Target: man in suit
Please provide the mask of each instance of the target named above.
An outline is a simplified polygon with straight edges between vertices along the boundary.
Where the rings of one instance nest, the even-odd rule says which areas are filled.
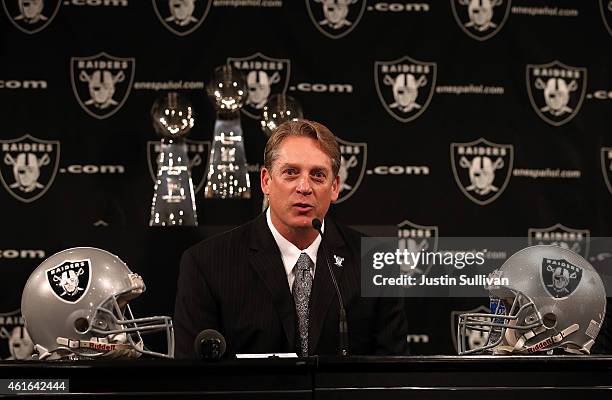
[[[269,203],[268,210],[254,220],[223,234],[201,242],[188,249],[182,256],[174,316],[177,358],[194,358],[194,339],[203,329],[215,329],[226,337],[228,354],[247,353],[295,352],[302,356],[339,354],[339,304],[326,259],[327,255],[341,292],[347,313],[349,350],[351,354],[406,354],[407,325],[401,300],[385,298],[365,298],[360,296],[360,235],[325,217],[331,203],[338,198],[339,186],[340,149],[334,135],[320,123],[304,120],[283,123],[270,137],[266,146],[260,179],[262,189]],[[323,240],[311,224],[315,217],[323,221]],[[326,254],[320,241],[325,240]]]

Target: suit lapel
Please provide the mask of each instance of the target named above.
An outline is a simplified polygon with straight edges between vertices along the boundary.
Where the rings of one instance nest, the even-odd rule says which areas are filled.
[[[330,305],[336,296],[336,292],[331,277],[323,249],[323,244],[318,248],[315,276],[310,300],[310,316],[309,320],[310,324],[309,335],[309,351],[313,354],[317,347],[325,319],[328,312],[338,312],[338,308],[334,307],[330,310]],[[327,248],[330,265],[339,286],[341,286],[341,278],[345,266],[339,267],[334,263],[334,254],[345,259],[343,260],[348,260],[349,252],[335,226],[327,219],[323,239]]]
[[[295,345],[295,310],[280,252],[272,235],[267,225],[265,214],[262,214],[254,223],[251,234],[251,256],[250,263],[252,267],[263,281],[270,293],[272,300],[281,320],[289,345],[289,349],[294,349]]]

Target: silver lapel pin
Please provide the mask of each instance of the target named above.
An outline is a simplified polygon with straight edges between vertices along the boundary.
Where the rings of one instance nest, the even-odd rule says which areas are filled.
[[[341,267],[343,267],[342,266],[344,259],[343,257],[340,257],[336,255],[334,255],[335,263],[336,266]]]

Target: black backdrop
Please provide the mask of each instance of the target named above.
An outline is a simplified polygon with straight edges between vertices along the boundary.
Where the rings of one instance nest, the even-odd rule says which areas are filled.
[[[605,0],[500,0],[348,1],[346,17],[325,16],[321,0],[195,0],[192,16],[182,27],[170,13],[167,0],[45,0],[41,18],[20,9],[17,0],[2,0],[0,31],[0,151],[2,234],[0,244],[0,311],[13,312],[19,308],[21,289],[30,272],[48,255],[72,246],[97,246],[117,254],[145,279],[149,291],[135,302],[137,314],[172,314],[179,257],[182,251],[200,239],[247,221],[260,212],[262,197],[257,173],[266,139],[252,107],[242,118],[253,193],[251,200],[229,201],[204,200],[202,189],[196,194],[200,228],[152,229],[147,225],[153,189],[151,143],[156,140],[148,112],[156,97],[172,89],[190,97],[198,117],[189,138],[203,146],[193,148],[207,158],[215,113],[203,89],[215,66],[234,61],[245,73],[262,68],[272,79],[277,71],[279,80],[270,87],[273,94],[284,91],[302,103],[306,117],[325,123],[343,142],[343,156],[350,166],[340,200],[330,211],[336,219],[368,233],[397,235],[398,226],[424,229],[439,236],[527,236],[549,231],[577,233],[560,237],[584,252],[584,238],[611,235],[610,139],[612,87],[610,80],[612,6]],[[407,304],[415,353],[452,353],[451,326],[452,312],[477,307],[483,301],[412,299]],[[12,169],[31,155],[39,166],[38,184],[31,191],[17,182]],[[95,69],[115,88],[110,104],[92,103],[87,80],[95,82]],[[193,171],[196,186],[202,182],[205,161]],[[107,61],[107,65],[88,69],[86,61]],[[485,181],[470,180],[470,173],[484,172]],[[266,69],[265,61],[276,61],[279,70]],[[584,254],[594,262],[606,257],[599,254]],[[14,322],[6,320],[2,338]]]

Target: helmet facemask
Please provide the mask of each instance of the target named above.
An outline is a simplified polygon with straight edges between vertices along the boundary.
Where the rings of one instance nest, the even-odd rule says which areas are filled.
[[[460,315],[457,335],[458,351],[460,355],[488,352],[496,355],[511,354],[531,354],[545,352],[552,354],[553,349],[560,347],[566,352],[582,354],[588,354],[592,343],[581,346],[566,338],[571,334],[579,330],[579,324],[574,324],[564,327],[557,327],[557,316],[550,310],[539,309],[536,305],[538,299],[533,300],[522,292],[506,288],[491,291],[490,305],[491,313],[468,313]],[[485,332],[488,337],[484,346],[468,348],[466,340],[471,331]]]
[[[541,320],[533,302],[525,295],[508,290],[504,293],[499,293],[500,297],[490,296],[490,307],[491,313],[466,313],[459,316],[457,336],[458,354],[465,355],[488,351],[493,352],[496,347],[509,345],[513,337],[512,332],[522,337],[522,332],[541,326]],[[485,342],[482,346],[472,347],[468,346],[467,339],[474,331],[482,332],[487,337]]]

